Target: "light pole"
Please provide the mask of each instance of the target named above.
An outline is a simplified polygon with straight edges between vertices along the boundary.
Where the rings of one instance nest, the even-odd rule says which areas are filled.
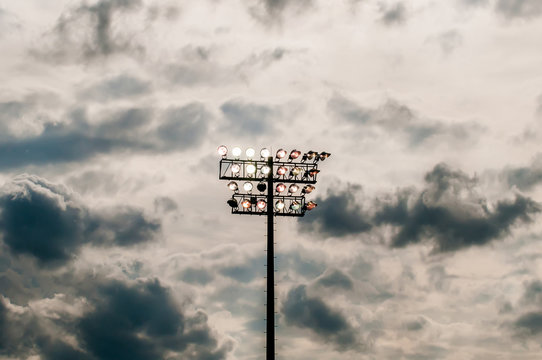
[[[233,148],[231,152],[232,158],[228,158],[228,149],[223,145],[218,148],[218,153],[222,158],[219,164],[219,180],[230,180],[228,187],[234,192],[232,196],[227,202],[231,209],[232,214],[267,216],[267,261],[266,328],[266,360],[275,360],[275,321],[274,290],[275,284],[274,275],[275,271],[274,240],[274,216],[287,216],[302,217],[306,212],[315,208],[317,204],[311,201],[305,202],[305,195],[313,191],[319,171],[318,162],[327,159],[331,154],[324,152],[319,153],[312,151],[303,154],[297,150],[292,150],[289,155],[282,149],[278,150],[274,159],[269,149],[262,149],[258,157],[252,148],[246,149],[246,159],[241,159],[242,152],[240,148]],[[257,182],[256,191],[253,192],[254,188],[253,182]],[[244,181],[241,189],[239,181]]]

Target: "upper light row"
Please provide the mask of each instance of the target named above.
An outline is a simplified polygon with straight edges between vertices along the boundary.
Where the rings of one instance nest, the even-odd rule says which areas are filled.
[[[302,155],[301,161],[313,160],[314,162],[326,160],[331,154],[326,152],[320,152],[310,151]],[[290,153],[287,160],[293,160],[298,159],[301,155],[301,151],[293,149]],[[231,151],[231,153],[235,159],[239,159],[242,153],[242,149],[238,147],[234,147]],[[228,153],[228,148],[223,145],[218,147],[217,151],[220,156],[225,157]],[[287,155],[287,151],[283,149],[279,149],[276,153],[275,157],[280,160],[285,158]],[[263,148],[260,152],[260,157],[264,159],[271,157],[271,153],[269,149]],[[256,153],[253,148],[248,148],[245,152],[247,159],[253,159]]]

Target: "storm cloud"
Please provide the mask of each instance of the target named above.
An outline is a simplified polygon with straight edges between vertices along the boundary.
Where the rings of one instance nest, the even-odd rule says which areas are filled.
[[[75,110],[70,115],[70,122],[64,123],[47,123],[41,134],[19,138],[10,138],[0,142],[0,169],[6,169],[31,165],[39,165],[78,161],[90,158],[100,154],[105,154],[117,151],[148,152],[166,152],[174,150],[184,150],[199,144],[204,138],[211,115],[201,103],[191,103],[184,106],[168,108],[159,115],[159,120],[157,125],[153,122],[154,110],[147,108],[131,108],[118,110],[108,115],[104,115],[104,120],[99,123],[90,122],[84,109]]]
[[[538,185],[542,183],[542,154],[538,154],[529,166],[515,167],[511,167],[504,169],[501,173],[501,177],[507,182],[509,186],[516,186],[519,190],[524,191],[529,191],[534,189]]]
[[[495,7],[497,12],[501,14],[510,19],[521,18],[528,19],[537,17],[542,15],[542,3],[537,0],[497,0]]]
[[[128,207],[118,207],[97,211],[87,208],[77,197],[62,186],[53,184],[36,176],[24,175],[16,178],[9,184],[4,185],[0,198],[0,234],[5,245],[15,254],[33,256],[41,265],[54,266],[61,265],[72,259],[83,245],[88,244],[104,246],[130,246],[152,240],[159,233],[161,226],[158,221],[149,219],[139,209]]]
[[[320,298],[308,296],[305,285],[300,285],[290,290],[282,304],[282,312],[288,325],[310,330],[320,338],[327,342],[333,343],[336,349],[340,351],[353,350],[359,350],[363,348],[358,336],[357,332],[341,313],[333,309]]]

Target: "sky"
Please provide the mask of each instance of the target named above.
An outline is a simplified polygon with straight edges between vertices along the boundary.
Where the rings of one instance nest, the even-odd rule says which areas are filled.
[[[542,71],[542,3],[538,0],[203,0],[199,1],[139,0],[0,0],[0,319],[0,359],[57,360],[155,359],[232,360],[263,359],[265,342],[265,221],[262,217],[232,216],[226,201],[232,194],[218,177],[217,146],[326,151],[332,154],[321,166],[316,190],[307,197],[319,205],[302,219],[276,218],[277,359],[526,360],[542,357],[542,224]]]

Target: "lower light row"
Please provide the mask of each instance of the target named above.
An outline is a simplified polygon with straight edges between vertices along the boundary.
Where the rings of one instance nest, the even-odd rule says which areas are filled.
[[[312,185],[305,185],[300,192],[303,194],[307,194],[312,192],[316,187]],[[228,188],[233,191],[237,193],[239,186],[236,181],[232,181],[228,183]],[[287,187],[284,183],[280,183],[276,185],[275,190],[279,193],[284,192],[287,188]],[[288,189],[288,193],[293,194],[297,192],[300,187],[296,184],[291,184]],[[243,185],[243,189],[248,192],[253,191],[253,184],[250,182],[245,182]],[[258,183],[256,187],[258,191],[263,192],[266,190],[267,186],[265,183]]]
[[[244,199],[239,203],[236,199],[232,198],[227,201],[228,205],[229,205],[233,208],[239,208],[239,204],[244,210],[250,211],[254,205],[257,209],[262,210],[266,209],[267,205],[266,201],[262,199],[258,200],[255,202],[248,199]],[[315,208],[317,205],[315,202],[311,201],[308,202],[302,207],[300,202],[293,200],[289,206],[289,210],[294,211],[305,210],[309,211]],[[279,200],[275,202],[275,209],[279,211],[284,211],[286,205],[283,200]]]

